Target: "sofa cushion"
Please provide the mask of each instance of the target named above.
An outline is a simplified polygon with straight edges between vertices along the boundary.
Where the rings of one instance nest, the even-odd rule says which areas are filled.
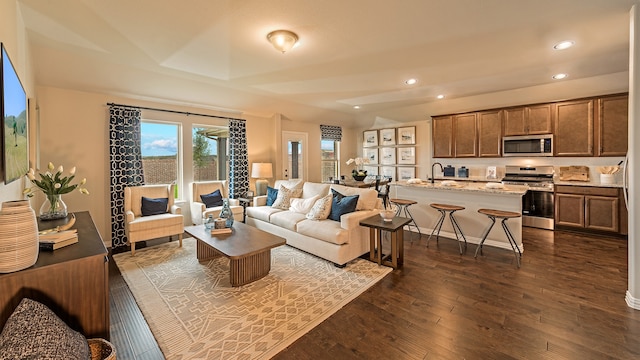
[[[318,196],[318,198],[325,196],[330,192],[330,184],[317,183],[309,182],[305,182],[303,185],[302,198],[308,199],[314,196]]]
[[[274,188],[272,188],[268,186],[267,189],[267,194],[266,205],[268,206],[272,206],[276,199],[278,194],[278,190]]]
[[[204,194],[200,195],[201,201],[205,204],[206,208],[210,208],[220,206],[224,205],[223,204],[223,199],[220,190],[215,190],[215,191],[209,194]]]
[[[355,211],[359,196],[357,195],[345,196],[334,189],[332,189],[333,198],[332,202],[331,209],[328,219],[336,221],[340,221],[340,217],[344,214],[350,213]]]
[[[315,238],[327,242],[339,245],[341,245],[349,242],[349,231],[342,228],[340,223],[329,219],[317,221],[306,219],[308,220],[300,221],[297,225],[297,232],[300,234]]]
[[[341,185],[336,184],[332,184],[330,189],[334,189],[342,194],[346,196],[358,195],[359,197],[357,205],[355,210],[371,210],[376,208],[378,200],[378,193],[375,189],[367,188],[359,188],[349,187]]]
[[[291,199],[291,205],[289,211],[300,213],[306,215],[311,209],[315,203],[320,197],[319,195],[315,195],[312,197],[307,199],[301,198],[295,198]]]
[[[90,358],[90,350],[86,338],[80,333],[70,328],[52,311],[46,306],[36,301],[27,298],[23,298],[6,323],[0,335],[0,359],[79,359],[86,360]]]
[[[142,199],[141,212],[142,216],[146,216],[157,215],[167,213],[168,209],[168,198],[148,198],[143,196]]]
[[[271,207],[272,206],[259,206],[255,207],[246,207],[246,215],[249,217],[267,222],[270,222],[271,215],[283,211],[283,210]]]
[[[317,200],[314,204],[311,210],[306,214],[306,218],[312,220],[320,220],[327,219],[330,213],[333,195],[328,193],[327,195]]]
[[[276,213],[272,214],[270,218],[270,223],[285,229],[293,231],[298,231],[296,226],[300,221],[305,220],[305,214],[302,214],[290,211],[283,211]]]
[[[278,194],[276,199],[272,206],[272,207],[285,210],[288,210],[290,206],[290,202],[291,198],[299,198],[302,193],[302,189],[300,188],[289,189],[282,184],[278,190]]]

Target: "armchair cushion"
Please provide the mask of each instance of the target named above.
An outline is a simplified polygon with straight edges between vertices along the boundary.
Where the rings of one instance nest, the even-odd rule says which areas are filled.
[[[223,205],[222,195],[219,189],[209,194],[204,194],[200,195],[201,201],[205,204],[206,208],[209,208]]]
[[[142,196],[142,203],[141,212],[142,216],[146,216],[157,215],[167,213],[168,203],[168,198],[149,198]]]
[[[266,205],[268,206],[272,206],[276,199],[278,194],[278,190],[274,188],[272,188],[268,186],[267,188],[267,192]]]
[[[346,196],[333,189],[332,188],[333,197],[330,214],[329,214],[328,218],[335,221],[340,221],[340,217],[344,214],[350,213],[355,211],[359,196],[358,195]]]

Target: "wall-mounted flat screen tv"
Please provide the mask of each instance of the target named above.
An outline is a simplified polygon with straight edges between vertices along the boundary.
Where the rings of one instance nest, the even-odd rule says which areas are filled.
[[[3,44],[1,44],[1,69],[0,78],[2,85],[2,98],[0,102],[0,107],[2,116],[3,144],[3,163],[4,177],[5,185],[25,175],[28,170],[29,162],[28,153],[27,102],[26,93],[21,83],[14,66],[9,57]]]

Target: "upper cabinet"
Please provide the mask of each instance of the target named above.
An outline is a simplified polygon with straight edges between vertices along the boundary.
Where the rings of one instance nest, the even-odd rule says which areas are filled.
[[[553,104],[542,104],[537,105],[518,107],[504,110],[504,136],[526,135],[543,134],[549,134],[553,132],[552,123],[552,110]]]
[[[433,154],[433,158],[448,158],[453,157],[453,116],[441,116],[439,117],[433,117],[432,122],[432,132]]]
[[[594,156],[594,145],[593,99],[581,100],[556,103],[554,133],[554,156]]]
[[[502,118],[503,110],[496,110],[494,111],[486,111],[477,113],[478,135],[478,157],[501,157],[502,139]]]
[[[597,99],[596,114],[595,137],[596,145],[596,156],[625,156],[628,145],[628,95],[618,95],[616,96],[604,97]]]
[[[477,157],[477,134],[476,113],[467,114],[457,115],[453,117],[454,133],[454,157]]]

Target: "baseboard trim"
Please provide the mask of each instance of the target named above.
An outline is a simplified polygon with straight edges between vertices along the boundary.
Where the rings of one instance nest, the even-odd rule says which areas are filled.
[[[634,309],[639,310],[640,310],[640,299],[636,298],[635,298],[631,295],[629,291],[626,292],[625,300],[628,306]]]

